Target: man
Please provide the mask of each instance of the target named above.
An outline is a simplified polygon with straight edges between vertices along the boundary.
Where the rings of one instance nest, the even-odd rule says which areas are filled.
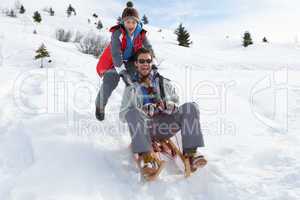
[[[133,84],[125,88],[121,106],[120,117],[121,121],[128,123],[129,129],[131,135],[132,141],[131,145],[133,153],[138,154],[140,158],[141,172],[146,179],[157,176],[161,171],[163,167],[155,157],[152,152],[152,143],[153,139],[160,141],[167,140],[181,130],[183,153],[190,163],[193,173],[198,168],[205,165],[206,161],[203,156],[197,155],[197,147],[204,147],[204,143],[199,120],[199,111],[196,103],[188,103],[178,106],[179,98],[169,80],[164,78],[157,73],[156,70],[152,70],[152,55],[150,50],[141,47],[136,53],[135,64],[137,71],[136,75],[133,80]]]
[[[146,31],[143,27],[143,25],[140,20],[138,11],[134,8],[132,4],[128,4],[126,8],[123,11],[122,15],[122,19],[120,23],[110,28],[110,32],[112,33],[110,45],[105,49],[101,56],[97,65],[97,72],[101,78],[103,76],[103,82],[97,96],[96,101],[96,110],[95,114],[96,118],[100,121],[104,120],[105,116],[105,107],[113,91],[117,86],[119,82],[120,76],[129,81],[135,73],[134,59],[134,53],[139,49],[143,47],[153,49],[146,35]]]

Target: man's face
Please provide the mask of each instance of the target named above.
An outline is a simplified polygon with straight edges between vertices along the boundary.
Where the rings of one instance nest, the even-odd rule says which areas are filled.
[[[125,28],[132,34],[135,30],[137,26],[137,21],[133,19],[130,19],[130,18],[126,20],[125,19],[124,24]]]
[[[144,53],[139,55],[137,61],[135,61],[135,64],[137,68],[138,73],[142,75],[143,76],[148,76],[152,69],[152,58],[150,54],[151,53]]]

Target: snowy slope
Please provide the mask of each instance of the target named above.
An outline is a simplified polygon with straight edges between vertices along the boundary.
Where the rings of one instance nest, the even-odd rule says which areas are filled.
[[[193,48],[185,48],[177,46],[172,30],[156,31],[160,28],[148,26],[149,35],[161,64],[160,69],[161,73],[173,80],[178,88],[182,103],[188,101],[195,101],[199,104],[201,112],[201,122],[205,138],[206,146],[202,151],[208,159],[209,165],[186,180],[170,162],[158,181],[141,185],[139,181],[139,174],[132,161],[129,149],[130,138],[126,125],[119,123],[118,114],[124,84],[120,82],[109,103],[105,122],[101,123],[94,119],[94,100],[101,82],[95,71],[97,61],[94,57],[80,53],[74,43],[63,43],[56,40],[54,35],[56,28],[65,27],[74,31],[78,30],[86,32],[93,28],[87,24],[87,19],[97,6],[98,1],[89,1],[90,5],[86,5],[79,0],[69,1],[80,10],[78,16],[67,19],[64,14],[66,5],[60,1],[38,1],[42,4],[37,8],[33,0],[23,0],[24,4],[29,10],[26,15],[15,19],[0,16],[0,41],[0,106],[0,200],[58,200],[141,199],[202,199],[215,200],[278,199],[298,200],[300,196],[300,163],[299,159],[300,147],[299,127],[300,111],[300,88],[299,73],[300,65],[299,50],[295,45],[287,43],[256,44],[246,49],[241,48],[239,37],[221,38],[212,38],[209,34],[195,36]],[[50,17],[43,13],[43,23],[37,27],[38,35],[31,34],[35,26],[31,20],[32,11],[41,9],[49,4],[57,8],[57,16]],[[40,69],[38,61],[33,60],[34,52],[42,42],[47,46],[53,62],[47,64],[48,68]],[[103,14],[105,27],[102,34],[108,34],[105,30],[114,22],[115,12],[122,9],[122,5],[99,1],[112,11]],[[9,1],[1,1],[1,7],[7,6]]]

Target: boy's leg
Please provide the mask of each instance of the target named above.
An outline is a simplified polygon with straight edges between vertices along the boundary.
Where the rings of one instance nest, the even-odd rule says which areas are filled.
[[[116,71],[117,70],[111,69],[113,70],[106,71],[104,75],[102,84],[98,93],[96,100],[96,110],[97,108],[104,112],[104,110],[109,98],[111,95],[113,91],[117,86],[119,82],[120,77]]]

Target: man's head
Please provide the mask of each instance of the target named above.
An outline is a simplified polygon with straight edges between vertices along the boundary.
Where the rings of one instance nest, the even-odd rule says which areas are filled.
[[[152,69],[152,53],[149,49],[143,48],[142,48],[138,50],[135,55],[135,65],[137,69],[137,71],[140,75],[144,76],[148,76],[150,73]]]

